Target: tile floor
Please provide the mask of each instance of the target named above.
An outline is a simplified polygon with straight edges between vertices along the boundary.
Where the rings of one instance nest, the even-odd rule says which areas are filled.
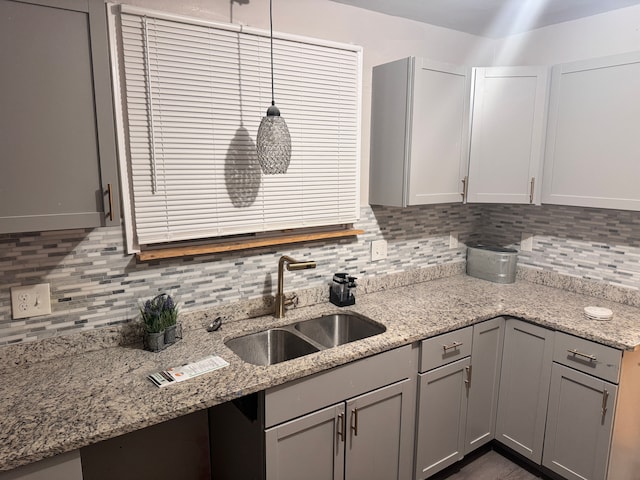
[[[432,477],[432,480],[539,480],[547,478],[539,473],[531,471],[521,466],[510,459],[493,450],[481,450],[477,455],[473,454],[471,458],[462,462],[462,463],[449,468]]]

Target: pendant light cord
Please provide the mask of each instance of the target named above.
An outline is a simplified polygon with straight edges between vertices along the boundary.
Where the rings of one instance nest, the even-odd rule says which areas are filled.
[[[272,105],[275,106],[274,83],[274,71],[273,64],[274,66],[273,57],[273,30],[272,7],[272,0],[270,0],[269,5],[269,10],[270,16],[269,14],[270,24],[270,48],[271,70],[271,79],[272,101]]]

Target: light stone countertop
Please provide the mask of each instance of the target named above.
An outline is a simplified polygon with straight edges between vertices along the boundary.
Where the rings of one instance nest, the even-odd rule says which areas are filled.
[[[207,333],[204,328],[186,331],[182,341],[159,353],[146,352],[136,345],[110,348],[53,359],[45,362],[17,366],[0,374],[0,470],[6,470],[146,427],[339,365],[500,315],[514,316],[624,350],[640,349],[640,308],[519,280],[512,285],[500,285],[462,275],[357,296],[357,305],[340,309],[327,302],[291,310],[280,320],[267,316],[225,323],[219,332]],[[268,367],[255,366],[243,362],[224,345],[225,339],[338,311],[356,311],[385,325],[387,329],[383,334]],[[145,377],[150,373],[197,360],[216,353],[231,364],[226,368],[159,390]],[[588,320],[583,317],[583,308],[590,305],[609,307],[614,311],[614,320],[606,322]]]

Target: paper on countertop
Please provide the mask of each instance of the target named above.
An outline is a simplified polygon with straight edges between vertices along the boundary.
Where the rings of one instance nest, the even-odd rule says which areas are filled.
[[[150,374],[148,377],[156,386],[161,387],[185,381],[203,374],[228,366],[229,363],[217,355],[211,355],[201,360],[178,367],[172,367],[166,370]]]

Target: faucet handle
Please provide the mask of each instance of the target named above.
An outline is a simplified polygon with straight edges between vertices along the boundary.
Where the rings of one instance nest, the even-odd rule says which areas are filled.
[[[285,299],[284,304],[285,308],[288,309],[296,308],[298,306],[299,302],[299,298],[296,293],[292,293],[290,297]]]

